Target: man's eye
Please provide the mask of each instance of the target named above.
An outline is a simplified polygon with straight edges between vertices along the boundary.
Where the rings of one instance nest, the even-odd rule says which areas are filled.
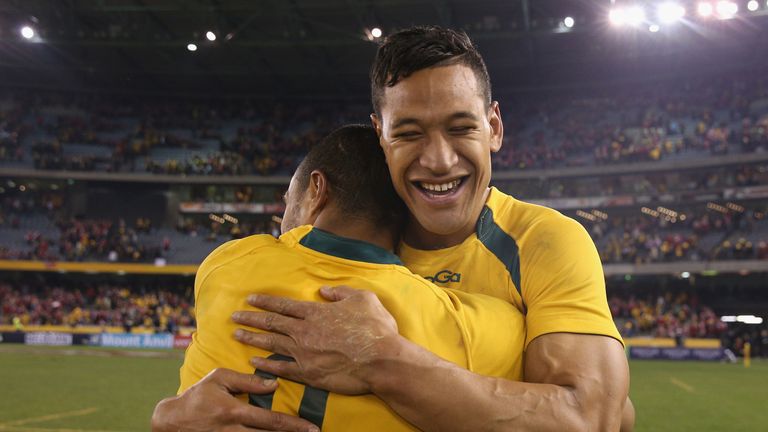
[[[458,126],[456,127],[452,127],[450,130],[451,133],[467,133],[475,129],[471,126]]]
[[[420,136],[420,132],[410,131],[408,132],[403,132],[396,134],[395,133],[395,138],[404,139],[414,138]]]

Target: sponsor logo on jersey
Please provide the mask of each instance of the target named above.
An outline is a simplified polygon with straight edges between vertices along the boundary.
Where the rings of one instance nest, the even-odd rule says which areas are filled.
[[[441,270],[433,276],[428,276],[424,278],[435,283],[457,283],[461,281],[461,273],[454,273],[449,270]]]

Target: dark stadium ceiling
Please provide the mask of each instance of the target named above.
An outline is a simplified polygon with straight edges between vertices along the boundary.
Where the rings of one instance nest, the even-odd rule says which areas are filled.
[[[0,85],[65,89],[107,89],[111,91],[206,95],[251,95],[298,98],[366,97],[368,85],[367,72],[377,44],[368,37],[375,26],[381,28],[385,37],[392,30],[416,24],[436,24],[464,29],[476,40],[488,63],[496,90],[514,90],[637,77],[681,71],[718,69],[726,65],[761,61],[767,51],[768,16],[762,14],[728,23],[712,23],[707,28],[692,26],[662,35],[617,31],[606,22],[611,0],[487,0],[455,1],[383,0],[272,0],[266,1],[182,0],[0,0]],[[21,37],[18,30],[27,24],[37,32],[29,41]],[[570,15],[577,25],[564,30],[562,20]],[[212,43],[205,38],[209,30],[218,36]],[[194,52],[187,49],[189,43],[197,45]]]

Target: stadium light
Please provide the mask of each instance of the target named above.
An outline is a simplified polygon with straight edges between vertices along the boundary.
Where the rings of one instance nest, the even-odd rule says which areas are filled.
[[[378,38],[381,37],[383,33],[381,29],[377,27],[375,27],[371,30],[371,34],[374,38]]]
[[[651,33],[654,33],[659,32],[660,28],[660,26],[656,24],[651,24],[648,29]]]
[[[734,17],[738,11],[738,6],[735,2],[729,1],[718,1],[715,7],[715,11],[719,19],[730,19]]]
[[[29,26],[25,26],[21,28],[20,33],[25,39],[31,39],[35,36],[35,32],[33,28]]]
[[[714,10],[712,4],[707,2],[702,2],[704,3],[699,3],[697,9],[699,15],[706,18],[711,16],[713,14]]]
[[[212,42],[216,40],[217,38],[216,34],[212,31],[208,31],[206,34],[206,38],[210,41]]]
[[[759,2],[756,0],[750,0],[747,4],[747,9],[752,12],[757,11],[759,7]]]
[[[683,272],[682,272],[680,276],[684,279],[688,279],[690,276],[690,272],[685,271]]]
[[[722,316],[721,319],[722,322],[736,322],[736,316]]]
[[[193,43],[189,43],[187,46],[187,50],[191,52],[193,52],[197,50],[197,45]]]
[[[574,18],[573,18],[569,16],[564,18],[563,23],[565,27],[570,29],[571,28],[574,26],[575,22]]]
[[[763,318],[752,315],[737,315],[735,321],[747,324],[762,324],[763,322]]]
[[[626,23],[627,19],[626,12],[624,9],[619,8],[617,9],[612,9],[609,13],[609,19],[610,23],[616,26],[620,26]]]
[[[660,4],[657,10],[657,15],[659,20],[664,23],[673,23],[681,19],[685,15],[686,11],[682,5],[675,3],[669,2]]]
[[[627,9],[626,18],[627,23],[634,26],[641,24],[645,19],[645,13],[644,9],[640,6],[633,6]]]

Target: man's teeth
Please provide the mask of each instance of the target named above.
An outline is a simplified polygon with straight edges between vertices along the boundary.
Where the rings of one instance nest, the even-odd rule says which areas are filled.
[[[420,182],[420,185],[423,189],[435,192],[444,192],[449,191],[453,189],[460,184],[460,180],[458,179],[447,183],[439,184],[433,184],[424,182]]]

